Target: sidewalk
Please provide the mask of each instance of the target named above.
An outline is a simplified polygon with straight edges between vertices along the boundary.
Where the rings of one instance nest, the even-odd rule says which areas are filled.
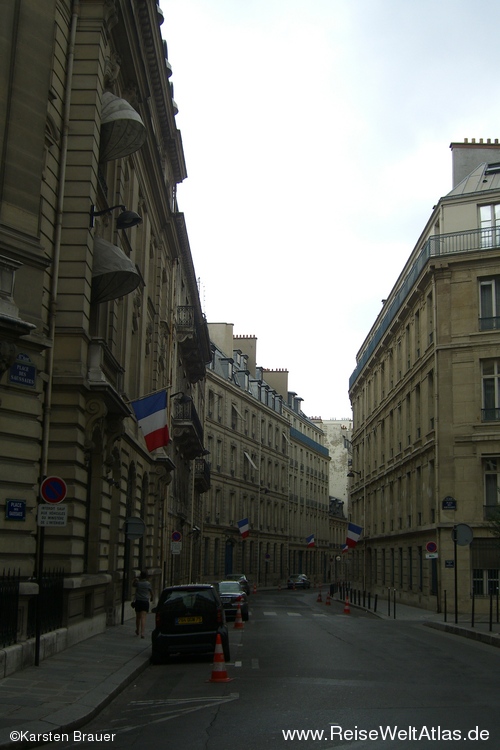
[[[151,651],[149,632],[143,640],[135,636],[135,617],[120,625],[114,626],[53,656],[42,661],[39,666],[28,667],[0,680],[0,748],[33,746],[50,742],[50,735],[34,742],[32,735],[69,731],[82,725],[96,714],[108,703],[148,665]],[[22,732],[27,741],[10,741],[11,732]]]
[[[149,633],[144,640],[135,637],[135,617],[122,624],[115,626],[42,661],[38,667],[29,667],[0,680],[0,748],[24,747],[45,744],[52,741],[48,733],[69,732],[84,725],[106,705],[148,665],[151,651]],[[479,622],[473,630],[463,617],[460,623],[454,625],[454,615],[449,616],[446,624],[442,614],[397,603],[395,619],[392,607],[389,615],[386,601],[381,601],[374,616],[393,622],[397,628],[397,621],[411,621],[461,636],[472,638],[494,646],[500,646],[500,625],[493,622],[493,633],[489,632],[489,622]],[[10,738],[12,732],[22,732],[22,738],[14,743]],[[33,735],[47,735],[37,739]]]
[[[472,628],[470,615],[458,615],[458,622],[455,623],[455,613],[448,613],[446,623],[444,619],[444,614],[435,612],[406,605],[397,602],[395,614],[392,602],[389,614],[387,600],[381,600],[378,604],[377,611],[373,614],[384,620],[402,620],[419,622],[429,627],[460,636],[476,640],[500,648],[500,623],[495,622],[495,617],[492,626],[492,631],[489,630],[489,618],[484,615],[476,616],[474,626]],[[351,603],[351,607],[356,606]]]

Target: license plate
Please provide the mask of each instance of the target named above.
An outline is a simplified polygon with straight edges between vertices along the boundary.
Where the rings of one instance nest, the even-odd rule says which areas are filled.
[[[191,624],[199,624],[203,622],[203,618],[200,616],[190,616],[192,617],[186,616],[188,617],[180,617],[176,618],[176,624],[180,625]]]
[[[222,601],[224,605],[225,604],[231,603],[231,598],[226,597],[222,597]]]

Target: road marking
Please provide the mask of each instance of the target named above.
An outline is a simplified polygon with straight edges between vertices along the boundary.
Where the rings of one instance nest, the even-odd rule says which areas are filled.
[[[302,617],[302,614],[297,612],[287,612],[288,617],[289,616]]]
[[[327,615],[323,613],[313,613],[313,617],[327,617]]]
[[[277,616],[277,613],[275,612],[271,612],[265,611],[262,613],[266,616]]]
[[[241,667],[242,665],[242,661],[235,661],[234,664],[235,667]]]
[[[253,658],[251,661],[252,667],[252,669],[258,669],[260,668],[259,661],[257,658]]]

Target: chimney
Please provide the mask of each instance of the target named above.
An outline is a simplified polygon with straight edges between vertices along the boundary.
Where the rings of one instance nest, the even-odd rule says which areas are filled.
[[[453,188],[468,176],[478,166],[483,163],[492,163],[500,161],[500,144],[498,139],[486,139],[486,143],[482,137],[476,142],[476,138],[470,139],[465,138],[463,143],[453,142],[449,145],[452,151],[452,172]]]

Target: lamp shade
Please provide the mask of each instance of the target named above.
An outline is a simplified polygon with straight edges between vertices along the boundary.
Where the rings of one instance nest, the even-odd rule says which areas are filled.
[[[144,143],[146,136],[146,129],[140,116],[129,102],[109,92],[104,92],[102,99],[101,122],[100,160],[104,162],[124,157],[138,150]]]
[[[134,264],[120,248],[101,238],[96,238],[94,244],[94,253],[92,277],[92,283],[91,302],[97,304],[124,296],[133,291],[140,284],[140,276]]]

